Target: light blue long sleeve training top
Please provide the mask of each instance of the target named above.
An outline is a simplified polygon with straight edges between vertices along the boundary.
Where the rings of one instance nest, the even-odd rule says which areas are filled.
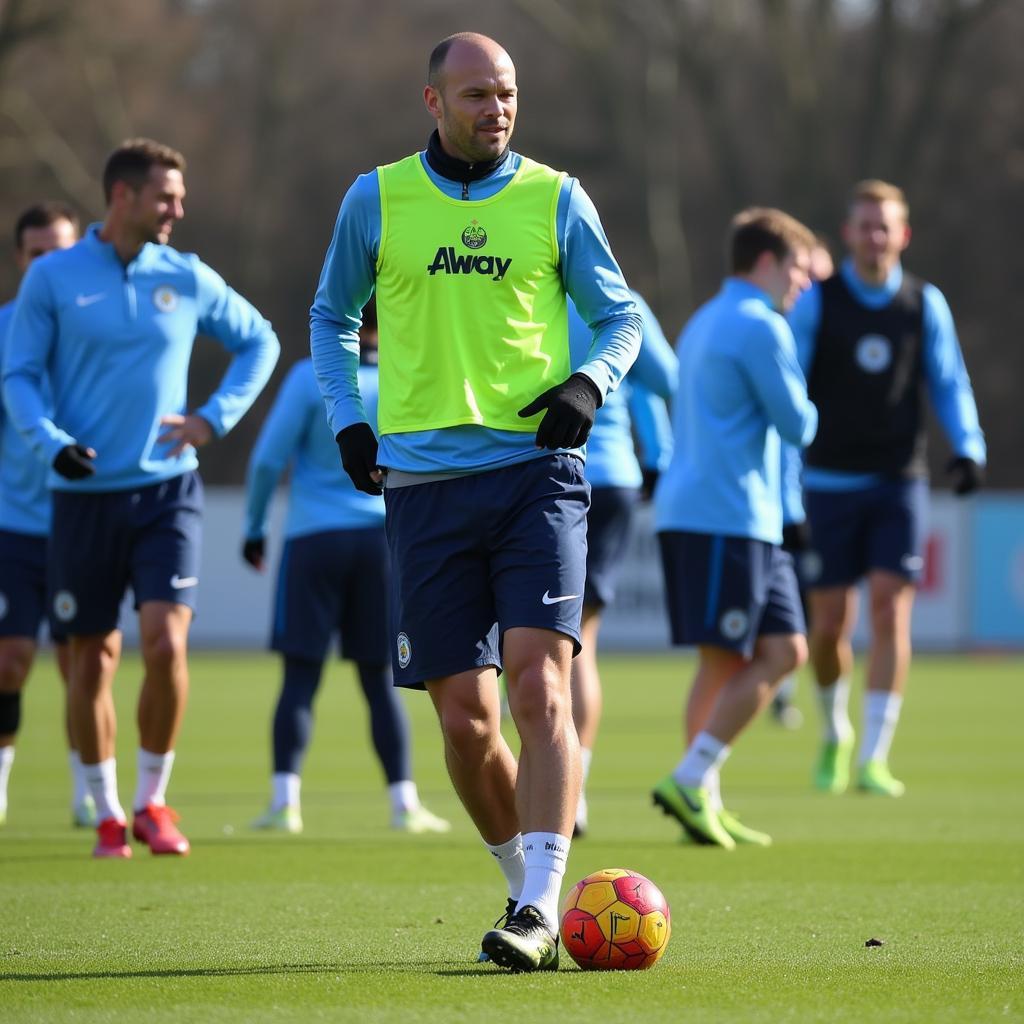
[[[381,230],[380,196],[376,170],[358,177],[343,199],[311,312],[311,352],[333,434],[366,418],[357,383],[361,311],[374,289]],[[594,333],[588,358],[577,368],[597,385],[603,397],[614,390],[627,372],[639,348],[642,324],[593,205],[576,178],[565,178],[555,213],[561,273],[565,289]],[[477,472],[514,464],[551,453],[535,447],[533,433],[496,430],[473,425],[386,435],[381,439],[378,464],[410,473]],[[510,152],[491,174],[468,185],[469,200],[488,199],[506,186],[521,165],[520,155]],[[446,196],[464,199],[463,184],[438,175],[421,152],[420,157],[428,177]]]
[[[48,468],[29,447],[7,414],[5,404],[0,400],[0,529],[33,536],[48,536],[51,513],[51,500],[47,482]],[[0,308],[0,367],[2,367],[7,334],[15,306],[13,301]],[[51,402],[48,385],[44,380],[43,397],[46,404]]]
[[[586,477],[593,487],[639,488],[642,482],[641,466],[635,451],[634,429],[647,467],[657,468],[663,461],[665,439],[664,424],[669,420],[665,403],[674,392],[678,383],[678,361],[652,311],[637,293],[633,292],[633,298],[642,319],[643,329],[640,349],[621,386],[607,395],[605,402],[598,410],[586,447]],[[586,362],[592,340],[592,331],[570,301],[569,308],[569,327],[571,363],[574,369]],[[647,411],[634,422],[631,413],[643,404]]]
[[[926,384],[933,407],[955,455],[968,457],[982,466],[986,460],[986,448],[973,393],[949,306],[941,291],[926,282],[923,289],[923,359]],[[801,366],[806,375],[813,361],[821,315],[820,285],[814,284],[798,301],[789,315]],[[843,280],[857,302],[870,309],[879,309],[890,303],[903,284],[903,268],[897,263],[882,286],[868,285],[858,276],[850,258],[839,267]],[[852,490],[872,486],[881,480],[877,474],[851,473],[805,466],[803,484],[807,490]]]
[[[172,445],[158,442],[163,415],[186,413],[188,365],[197,332],[214,337],[234,356],[217,390],[194,412],[209,422],[216,436],[224,435],[243,416],[269,378],[278,357],[279,343],[268,321],[196,256],[148,242],[128,265],[123,264],[112,245],[102,240],[94,223],[79,243],[33,262],[22,283],[8,335],[3,371],[4,397],[12,419],[38,457],[50,466],[59,450],[72,442],[97,450],[94,476],[72,482],[51,471],[48,485],[59,490],[97,492],[122,490],[159,482],[196,468],[199,460],[191,447],[172,459],[168,454]],[[52,410],[44,393],[47,378],[53,392]]]
[[[335,440],[326,419],[324,405],[310,358],[298,362],[289,370],[262,429],[250,457],[247,480],[246,539],[259,539],[266,535],[268,506],[274,490],[286,468],[291,467],[289,498],[284,537],[291,538],[332,530],[383,526],[385,512],[383,497],[358,492],[343,469]],[[371,426],[376,428],[377,368],[372,366],[359,366],[359,388]]]
[[[674,451],[669,467],[660,479],[655,496],[655,528],[750,538],[780,545],[782,538],[782,505],[780,475],[780,438],[803,447],[813,439],[817,424],[817,411],[807,396],[806,383],[797,360],[794,338],[784,318],[772,309],[769,296],[746,280],[728,277],[719,293],[696,312],[684,329],[675,350],[679,358],[679,387],[673,407]]]

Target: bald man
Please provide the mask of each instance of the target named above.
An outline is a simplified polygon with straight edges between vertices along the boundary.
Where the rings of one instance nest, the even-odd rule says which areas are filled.
[[[580,647],[589,488],[583,473],[583,450],[598,407],[623,378],[639,348],[642,323],[592,204],[576,180],[508,149],[518,109],[515,69],[507,52],[491,38],[461,32],[440,42],[431,54],[423,101],[436,126],[425,150],[356,178],[343,200],[311,313],[311,352],[344,467],[359,490],[384,494],[393,572],[391,643],[396,685],[428,690],[445,739],[446,762],[455,790],[509,885],[503,925],[484,934],[480,957],[519,972],[557,968],[558,901],[580,789],[580,750],[571,710],[570,667]],[[357,382],[360,311],[375,291],[379,326],[379,441],[367,421]],[[507,672],[509,705],[522,742],[519,764],[500,733],[498,673]],[[589,350],[573,361],[568,337],[567,294],[592,332]]]

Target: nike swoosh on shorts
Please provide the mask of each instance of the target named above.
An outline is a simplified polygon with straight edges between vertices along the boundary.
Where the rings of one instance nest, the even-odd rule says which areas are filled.
[[[180,577],[176,575],[170,579],[170,585],[174,590],[183,589],[195,586],[199,582],[198,577],[191,576],[189,577]]]
[[[578,599],[580,595],[577,594],[573,595],[573,594],[556,597],[551,597],[549,591],[545,591],[541,601],[545,605],[551,605],[567,601]]]

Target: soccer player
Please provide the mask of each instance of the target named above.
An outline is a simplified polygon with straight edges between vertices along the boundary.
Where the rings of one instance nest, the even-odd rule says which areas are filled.
[[[955,454],[949,464],[955,494],[968,495],[981,484],[986,451],[973,394],[948,305],[938,288],[904,272],[900,259],[911,238],[906,198],[898,186],[872,179],[855,185],[841,235],[850,255],[837,274],[813,288],[795,307],[791,319],[811,397],[822,411],[818,435],[805,454],[804,487],[812,549],[807,584],[810,589],[810,654],[824,716],[825,736],[813,778],[818,789],[842,793],[849,783],[854,734],[846,709],[854,660],[850,641],[857,611],[857,583],[867,578],[871,637],[857,784],[865,792],[894,797],[902,795],[905,785],[891,774],[887,758],[901,708],[911,657],[911,614],[916,584],[922,568],[927,492],[924,407],[926,390]]]
[[[293,366],[280,390],[250,458],[247,486],[246,534],[241,557],[260,572],[264,568],[267,510],[274,488],[286,468],[290,467],[290,486],[284,548],[279,567],[272,646],[283,657],[283,681],[272,724],[273,766],[271,803],[268,811],[253,823],[253,827],[296,833],[302,830],[300,803],[301,768],[312,731],[312,709],[333,632],[339,631],[343,655],[354,662],[369,709],[372,740],[388,784],[392,828],[413,833],[448,832],[451,825],[422,806],[412,775],[409,730],[406,714],[392,682],[387,624],[388,555],[384,530],[384,499],[357,491],[338,463],[338,449],[324,415],[324,405],[309,358]],[[362,356],[358,374],[359,389],[370,424],[376,423],[377,376],[375,336],[370,342],[364,313]]]
[[[393,579],[391,639],[397,685],[427,689],[438,714],[452,783],[508,883],[507,921],[483,936],[483,952],[499,965],[527,971],[557,967],[557,905],[579,794],[579,744],[571,713],[570,664],[579,649],[589,491],[580,453],[601,402],[628,370],[640,341],[640,320],[595,211],[579,182],[508,149],[518,108],[515,70],[509,55],[493,39],[461,32],[440,42],[431,54],[424,101],[437,126],[425,150],[357,178],[343,200],[311,313],[313,360],[345,467],[358,489],[384,494]],[[375,289],[380,341],[379,443],[365,415],[357,386],[359,312]],[[594,333],[585,363],[571,365],[566,311],[567,292]],[[497,672],[505,668],[510,708],[522,742],[518,763],[500,733]]]
[[[733,849],[737,843],[768,845],[771,838],[742,824],[722,805],[719,772],[740,733],[769,703],[778,683],[807,659],[804,620],[791,556],[782,550],[780,439],[801,446],[812,439],[818,419],[797,360],[793,336],[783,316],[807,284],[811,233],[800,223],[779,210],[752,208],[734,217],[730,242],[731,273],[718,294],[698,310],[686,326],[677,345],[680,382],[673,409],[675,450],[655,493],[655,525],[659,533],[673,642],[698,646],[699,663],[685,710],[687,748],[677,767],[654,787],[653,800],[698,842]]]
[[[52,466],[53,512],[50,555],[54,618],[71,638],[70,698],[73,732],[98,812],[96,857],[128,858],[125,814],[118,796],[110,694],[120,655],[119,606],[129,584],[138,610],[144,678],[137,706],[140,744],[132,832],[156,854],[186,854],[190,848],[165,797],[188,688],[187,639],[198,587],[202,488],[195,449],[228,431],[246,411],[271,374],[280,346],[267,320],[194,255],[180,253],[166,244],[183,213],[185,161],[179,153],[149,139],[123,142],[109,157],[102,177],[108,210],[104,222],[90,226],[80,243],[33,263],[22,284],[7,341],[3,389],[10,416],[38,456]],[[219,388],[199,409],[186,411],[187,368],[197,333],[210,334],[234,355]]]
[[[602,694],[597,652],[602,610],[613,602],[617,579],[630,538],[636,503],[659,470],[667,464],[671,446],[666,401],[674,391],[678,380],[678,361],[652,311],[637,293],[631,293],[644,322],[641,349],[621,388],[609,394],[597,415],[587,445],[585,476],[591,486],[591,503],[588,515],[586,577],[581,625],[581,651],[572,664],[572,712],[580,742],[582,770],[580,796],[574,824],[574,837],[585,835],[588,828],[588,807],[585,792],[602,711]],[[592,340],[592,332],[570,303],[569,329],[575,362],[584,362]],[[635,431],[643,460],[642,466],[634,448]],[[643,406],[650,415],[638,412]]]
[[[33,664],[40,625],[46,614],[46,552],[50,521],[50,496],[46,482],[46,469],[10,422],[0,401],[0,826],[6,821],[9,778],[15,755],[15,742],[21,718],[21,692]],[[78,240],[79,217],[68,205],[58,202],[43,202],[27,208],[15,225],[15,256],[18,269],[23,275],[32,261],[55,249],[68,248]],[[66,714],[72,784],[72,822],[79,827],[95,826],[95,807],[85,782],[84,774]],[[67,638],[50,623],[61,680],[67,686],[69,664]],[[3,361],[4,342],[14,307],[13,301],[0,308],[0,367]]]

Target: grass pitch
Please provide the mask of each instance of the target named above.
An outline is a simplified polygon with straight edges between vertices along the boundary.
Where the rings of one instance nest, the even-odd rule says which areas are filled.
[[[0,1019],[6,1022],[101,1021],[463,1021],[999,1021],[1024,1019],[1024,743],[1024,659],[918,658],[892,764],[909,789],[903,800],[816,794],[808,786],[818,730],[809,684],[801,683],[804,729],[790,734],[763,720],[742,739],[723,776],[729,805],[776,838],[773,848],[727,852],[681,844],[677,827],[650,806],[648,789],[679,757],[679,711],[691,663],[680,657],[603,659],[607,713],[591,776],[591,836],[572,847],[567,883],[603,866],[624,866],[646,873],[661,887],[671,904],[673,935],[665,958],[649,973],[580,973],[565,956],[558,975],[512,976],[474,962],[480,936],[504,907],[504,885],[452,794],[443,770],[436,726],[425,695],[406,694],[415,729],[417,779],[428,806],[456,823],[450,836],[416,838],[391,834],[382,779],[370,752],[364,707],[347,666],[332,664],[324,681],[304,786],[305,833],[299,837],[257,835],[246,828],[267,800],[269,717],[279,677],[274,657],[195,655],[193,693],[169,795],[194,846],[188,859],[154,858],[136,844],[132,862],[91,861],[92,834],[70,829],[60,690],[51,661],[42,658],[26,691],[24,723],[11,781],[9,823],[0,833]],[[140,667],[129,657],[117,685],[122,800],[130,802],[135,776],[134,704]]]

